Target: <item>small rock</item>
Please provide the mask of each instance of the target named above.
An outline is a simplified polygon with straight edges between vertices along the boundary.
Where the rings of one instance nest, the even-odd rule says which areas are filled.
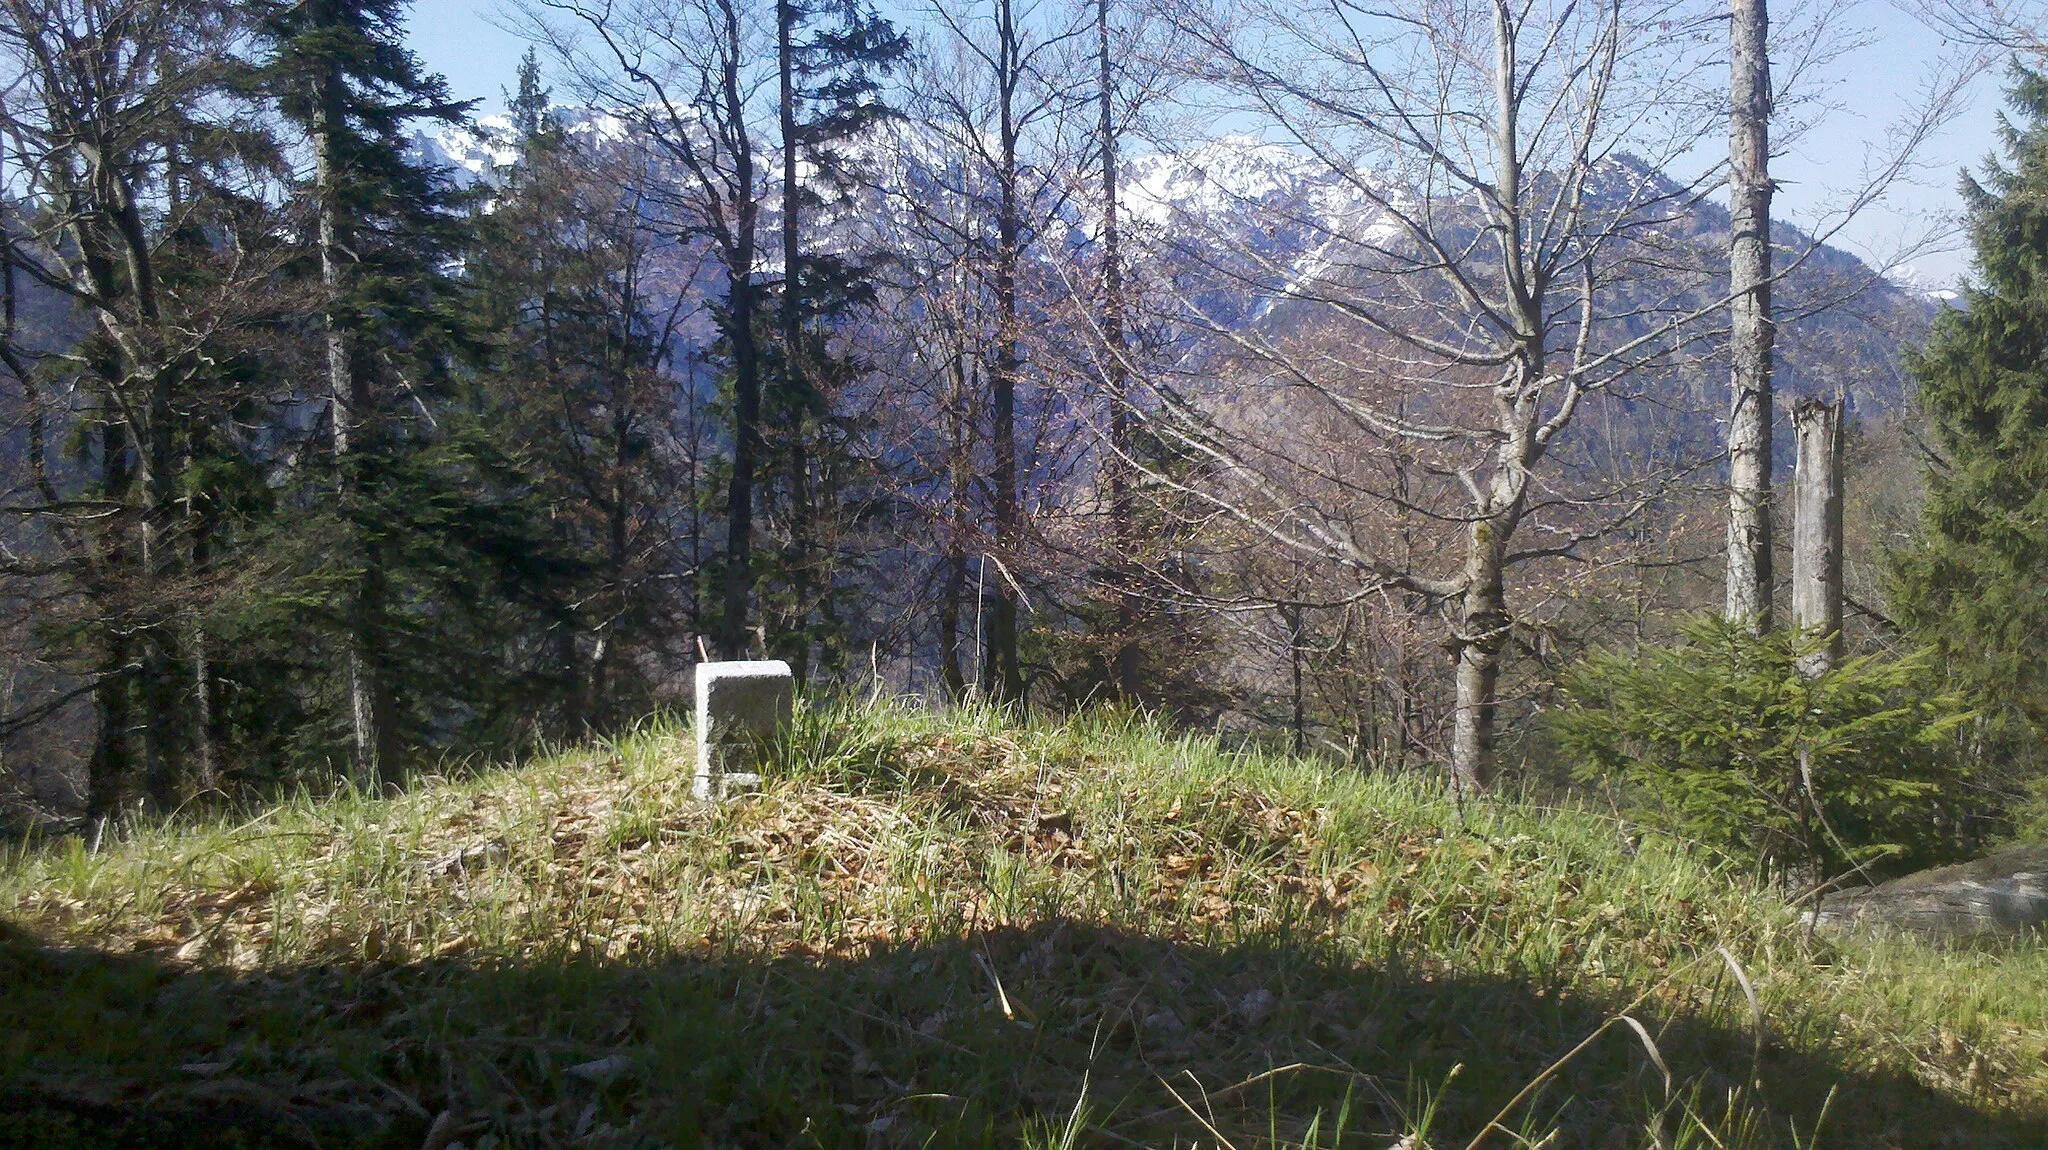
[[[1185,1029],[1185,1025],[1176,1012],[1169,1008],[1164,1008],[1145,1015],[1142,1021],[1145,1027],[1165,1033],[1177,1033]]]
[[[602,1083],[611,1081],[631,1068],[632,1060],[628,1056],[622,1054],[605,1057],[568,1067],[564,1072],[568,1075],[594,1083]]]
[[[1277,1001],[1276,996],[1265,987],[1257,987],[1242,995],[1235,1005],[1235,1011],[1246,1023],[1255,1025],[1263,1021],[1271,1012]]]
[[[503,841],[493,840],[488,842],[469,845],[433,860],[426,865],[426,871],[438,875],[468,874],[502,862],[508,853]]]

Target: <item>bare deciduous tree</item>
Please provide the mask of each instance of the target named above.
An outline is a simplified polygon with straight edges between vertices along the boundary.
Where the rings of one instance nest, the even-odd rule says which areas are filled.
[[[1941,75],[1812,230],[1780,245],[1778,258],[1731,290],[1726,235],[1698,213],[1728,170],[1711,158],[1729,96],[1717,9],[1687,0],[1613,0],[1597,5],[1527,0],[1418,0],[1369,9],[1338,0],[1229,5],[1170,0],[1163,7],[1194,48],[1183,55],[1191,105],[1227,111],[1236,141],[1208,137],[1179,158],[1207,207],[1166,221],[1163,243],[1183,266],[1180,324],[1205,334],[1173,374],[1153,375],[1131,411],[1199,464],[1148,472],[1153,488],[1197,500],[1242,537],[1314,557],[1350,584],[1325,593],[1329,610],[1398,588],[1444,619],[1455,691],[1448,760],[1459,788],[1484,786],[1492,765],[1503,656],[1530,634],[1508,596],[1515,585],[1565,601],[1564,571],[1592,569],[1719,454],[1696,435],[1703,375],[1730,333],[1730,301],[1806,275],[1801,316],[1853,297],[1877,277],[1866,268],[1842,285],[1808,269],[1816,253],[1910,168],[1917,150],[1955,106],[1956,76]],[[1842,50],[1831,12],[1809,13],[1785,48],[1793,80],[1814,75]],[[1762,113],[1789,105],[1761,90]]]
[[[2017,52],[2037,59],[2048,58],[2048,14],[2036,0],[1916,0],[1909,7],[1926,22],[1955,42],[1984,48]]]
[[[89,769],[88,808],[95,818],[112,813],[139,763],[152,801],[174,805],[189,782],[211,787],[215,769],[201,588],[207,575],[203,497],[181,489],[181,477],[225,413],[217,376],[248,328],[275,318],[278,302],[265,286],[281,261],[260,194],[275,177],[266,145],[237,130],[240,105],[226,84],[241,26],[229,7],[144,0],[10,0],[0,7],[0,67],[6,70],[0,127],[15,156],[5,213],[9,324],[0,352],[31,424],[27,475],[9,508],[47,526],[43,553],[13,556],[7,576],[45,582],[64,622],[56,626],[89,665],[74,668],[96,703],[98,731]],[[28,284],[65,302],[84,329],[39,347],[15,338],[16,287]],[[45,419],[75,425],[66,465],[52,465]],[[8,730],[48,712],[34,709],[6,720]]]
[[[1303,258],[1239,246],[1204,260],[1210,284],[1257,294],[1264,313],[1251,325],[1210,324],[1223,353],[1198,367],[1224,384],[1160,377],[1134,412],[1204,462],[1193,480],[1153,470],[1154,484],[1192,494],[1251,534],[1339,566],[1362,594],[1398,587],[1442,606],[1457,691],[1449,764],[1458,788],[1483,788],[1492,769],[1500,664],[1514,626],[1508,572],[1542,558],[1569,556],[1645,507],[1669,461],[1590,453],[1571,430],[1590,405],[1628,401],[1624,388],[1703,337],[1723,301],[1688,253],[1660,238],[1660,225],[1702,190],[1660,174],[1702,139],[1698,83],[1710,62],[1705,13],[1688,3],[1519,3],[1464,0],[1366,10],[1344,3],[1209,8],[1182,3],[1171,14],[1201,51],[1195,80],[1259,113],[1255,130],[1312,176],[1313,195],[1257,206],[1308,237]],[[1191,292],[1190,322],[1201,324],[1205,310]]]
[[[1065,113],[1079,105],[1062,76],[1073,61],[1068,50],[1094,28],[1080,13],[1029,0],[989,0],[978,4],[934,5],[928,11],[935,33],[923,47],[905,104],[909,122],[883,198],[900,234],[884,243],[899,252],[911,309],[926,319],[914,329],[933,341],[913,353],[941,396],[948,472],[940,662],[944,681],[965,683],[959,643],[966,598],[976,599],[980,689],[1001,700],[1022,700],[1027,686],[1018,645],[1032,498],[1047,474],[1047,427],[1033,412],[1042,372],[1031,358],[1032,331],[1045,302],[1044,245],[1059,238],[1059,214],[1071,187],[1072,165],[1059,130]]]

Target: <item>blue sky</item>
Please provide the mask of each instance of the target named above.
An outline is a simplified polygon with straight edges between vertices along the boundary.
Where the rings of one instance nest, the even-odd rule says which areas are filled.
[[[1780,181],[1779,215],[1809,225],[1833,194],[1854,183],[1868,153],[1911,104],[1928,66],[1957,52],[1924,27],[1883,0],[1865,0],[1852,16],[1871,42],[1832,67],[1827,100],[1837,106],[1822,127],[1794,142],[1773,168]],[[1843,245],[1867,255],[1895,253],[1905,238],[1925,234],[1931,222],[1953,214],[1960,200],[1955,191],[1960,169],[1975,166],[1996,147],[1995,116],[2002,76],[1995,66],[1976,77],[1965,113],[1938,135],[1924,154],[1924,167],[1879,210],[1865,213],[1841,238]],[[497,111],[526,44],[495,25],[495,0],[418,0],[411,13],[411,45],[429,67],[445,76],[457,97],[483,99],[479,111]],[[1967,253],[1952,244],[1947,250],[1917,254],[1910,263],[1923,279],[1947,284],[1967,270]]]

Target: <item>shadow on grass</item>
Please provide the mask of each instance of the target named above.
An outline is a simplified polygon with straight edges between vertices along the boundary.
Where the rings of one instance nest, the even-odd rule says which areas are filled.
[[[857,956],[712,957],[620,962],[575,959],[495,965],[454,960],[242,972],[190,968],[143,956],[48,948],[0,926],[0,1144],[45,1147],[588,1145],[862,1146],[1056,1145],[1078,1106],[1087,1117],[1076,1145],[1298,1145],[1321,1114],[1317,1145],[1330,1146],[1341,1112],[1345,1146],[1384,1147],[1435,1107],[1430,1144],[1462,1147],[1513,1094],[1618,1008],[1537,983],[1347,965],[1315,946],[1275,941],[1212,946],[1140,936],[1070,920],[938,942],[880,946]],[[1633,1032],[1616,1026],[1569,1063],[1509,1124],[1530,1134],[1557,1129],[1552,1146],[1641,1147],[1657,1129],[1682,1136],[1687,1105],[1742,1145],[1794,1145],[1828,1106],[1823,1144],[1850,1147],[2048,1147],[2048,1125],[1967,1107],[1902,1075],[1873,1073],[1768,1046],[1752,1079],[1749,1030],[1643,1014],[1676,1081],[1675,1096]]]

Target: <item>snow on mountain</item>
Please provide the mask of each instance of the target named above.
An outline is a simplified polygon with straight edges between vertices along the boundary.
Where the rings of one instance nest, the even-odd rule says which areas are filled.
[[[1405,211],[1419,202],[1415,194],[1366,170],[1342,173],[1288,145],[1245,135],[1223,135],[1176,153],[1137,156],[1125,161],[1120,200],[1129,225],[1171,245],[1177,235],[1256,229],[1256,246],[1269,255],[1292,248],[1292,257],[1314,262],[1333,239],[1358,248],[1398,243],[1402,227],[1386,206]],[[1632,155],[1618,154],[1598,164],[1588,180],[1587,195],[1594,204],[1630,205],[1658,200],[1659,210],[1679,232],[1697,237],[1725,228],[1725,212],[1712,200],[1695,199],[1683,185]],[[444,168],[460,187],[497,181],[516,160],[515,130],[509,116],[491,114],[461,126],[438,125],[414,132],[412,143],[418,157]],[[929,177],[959,165],[961,149],[942,134],[899,123],[886,128],[872,143],[871,167],[888,179]],[[560,105],[550,112],[571,138],[602,147],[629,139],[635,128],[625,114]],[[1954,285],[1924,279],[1910,266],[1892,271],[1887,278],[1902,292],[1937,303],[1959,298]],[[1825,263],[1856,262],[1850,255],[1823,248]],[[766,174],[778,169],[766,154],[759,169]],[[1085,215],[1089,206],[1083,196],[1074,210]],[[1804,238],[1787,229],[1795,243]]]
[[[1375,264],[1400,265],[1407,240],[1401,216],[1419,217],[1422,197],[1399,182],[1365,170],[1341,172],[1291,146],[1244,135],[1223,135],[1174,154],[1136,156],[1125,162],[1122,192],[1130,250],[1145,253],[1161,275],[1178,283],[1211,323],[1234,326],[1261,322],[1295,285],[1324,278],[1370,275]],[[1861,410],[1893,409],[1910,386],[1897,366],[1899,344],[1915,338],[1936,306],[1955,297],[1949,287],[1919,282],[1909,270],[1885,281],[1851,253],[1824,246],[1803,261],[1782,294],[1795,311],[1802,296],[1850,301],[1788,324],[1782,334],[1781,378],[1788,395],[1839,388],[1856,378]],[[898,122],[852,149],[878,184],[899,189],[895,196],[858,191],[819,207],[814,222],[821,240],[856,250],[897,243],[916,222],[911,205],[924,189],[945,198],[982,184],[969,158],[975,149],[930,126]],[[1588,210],[1629,216],[1633,234],[1711,252],[1724,243],[1730,219],[1722,204],[1636,157],[1617,154],[1599,163],[1587,182]],[[461,185],[496,184],[516,159],[513,126],[505,116],[490,116],[464,127],[423,130],[413,138],[419,156],[443,166]],[[629,115],[559,107],[554,114],[570,136],[600,150],[629,139],[634,129]],[[1063,200],[1064,243],[1086,247],[1100,231],[1086,192]],[[1460,196],[1437,203],[1438,226],[1477,205]],[[779,228],[776,187],[764,188],[763,229]],[[1777,236],[1789,251],[1811,242],[1795,228],[1782,224]],[[772,243],[763,249],[758,273],[772,278],[781,272]],[[759,169],[767,179],[779,168],[766,154]],[[976,229],[964,218],[956,234],[963,243]],[[1646,300],[1666,289],[1645,283]],[[646,172],[659,180],[659,158]]]
[[[1940,305],[1955,306],[1962,297],[1961,282],[1953,278],[1944,279],[1926,274],[1913,264],[1906,264],[1891,270],[1888,278],[1902,290],[1919,296]]]
[[[1353,242],[1370,245],[1389,241],[1401,231],[1397,222],[1387,217],[1383,204],[1401,205],[1411,197],[1364,170],[1340,174],[1291,147],[1246,136],[1227,134],[1178,153],[1135,157],[1126,163],[1120,199],[1132,221],[1166,231],[1193,221],[1218,221],[1252,212],[1298,222],[1308,234],[1345,235]]]
[[[420,162],[442,169],[458,186],[467,187],[480,182],[490,182],[498,172],[512,167],[518,155],[509,118],[492,114],[463,125],[436,125],[431,128],[414,130],[410,148]]]
[[[1284,198],[1293,199],[1320,189],[1315,170],[1284,146],[1244,136],[1223,136],[1179,154],[1138,157],[1126,163],[1127,181],[1122,191],[1122,202],[1133,219],[1164,227],[1185,215],[1213,216]]]
[[[414,155],[426,163],[442,168],[457,186],[466,188],[479,183],[494,184],[516,163],[518,156],[518,134],[511,117],[496,114],[483,116],[459,125],[436,124],[413,132],[410,143]],[[626,140],[633,134],[630,122],[619,114],[578,107],[556,107],[549,114],[570,138],[589,146],[607,146]]]

